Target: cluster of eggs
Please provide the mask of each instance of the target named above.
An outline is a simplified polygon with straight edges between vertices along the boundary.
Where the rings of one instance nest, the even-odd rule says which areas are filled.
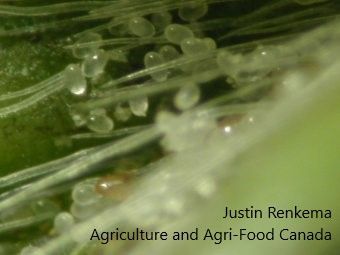
[[[217,48],[215,41],[211,38],[198,38],[188,25],[176,24],[172,22],[173,18],[171,12],[166,12],[155,13],[147,17],[137,17],[129,18],[122,26],[126,29],[125,33],[136,38],[155,38],[156,35],[160,35],[167,43],[155,50],[146,53],[143,60],[145,68],[148,69],[164,65],[181,57],[182,53],[184,57],[212,51]],[[107,64],[112,58],[112,51],[102,49],[99,44],[103,39],[101,34],[93,32],[88,32],[81,35],[75,43],[72,49],[72,53],[74,57],[80,60],[81,64],[72,64],[67,67],[64,73],[64,80],[66,85],[71,93],[77,96],[87,95],[89,82],[97,79],[105,74],[105,68]],[[92,131],[98,133],[107,133],[113,130],[115,125],[113,120],[122,121],[128,121],[132,115],[140,117],[146,116],[149,106],[148,98],[143,96],[124,103],[116,105],[114,109],[94,109],[86,113],[71,113],[76,126],[85,126]],[[178,109],[183,111],[192,107],[197,104],[200,98],[200,90],[198,85],[193,82],[189,82],[181,87],[174,99],[174,104]],[[185,22],[194,22],[206,15],[208,8],[208,4],[203,0],[193,2],[183,3],[178,10],[178,16]],[[171,75],[171,71],[166,69],[150,74],[151,78],[151,82],[156,83],[166,82]],[[182,71],[192,71],[189,66],[182,67]]]
[[[82,221],[94,215],[99,211],[110,205],[124,201],[127,197],[131,188],[130,184],[135,174],[130,171],[125,173],[117,173],[99,178],[87,179],[79,183],[74,186],[71,195],[72,199],[72,203],[70,207],[70,213],[60,213],[55,219],[55,228],[59,234],[73,226],[74,220],[78,221]]]
[[[167,43],[155,50],[146,53],[143,60],[146,69],[162,65],[178,59],[183,55],[184,57],[216,50],[216,42],[211,38],[198,38],[189,26],[185,25],[172,23],[172,15],[168,12],[152,14],[150,20],[143,17],[134,17],[127,22],[126,27],[131,35],[143,38],[148,37],[154,37],[157,33],[161,33]],[[61,212],[54,218],[54,229],[58,234],[62,234],[70,230],[76,222],[82,221],[92,216],[97,212],[115,201],[123,201],[129,192],[129,188],[127,184],[131,179],[125,175],[115,175],[98,179],[89,179],[75,185],[72,191],[72,203],[69,212]],[[73,48],[73,56],[82,62],[78,64],[72,64],[67,67],[64,73],[64,80],[70,92],[76,96],[82,96],[88,93],[88,81],[102,75],[105,71],[106,64],[110,61],[110,53],[100,48],[99,43],[104,38],[99,34],[90,32],[82,36],[76,43],[83,46]],[[112,114],[108,109],[100,108],[93,109],[84,115],[80,113],[72,113],[76,126],[85,126],[93,132],[106,133],[114,129],[114,119],[120,121],[127,121],[133,115],[142,117],[147,115],[148,107],[148,97],[141,97],[129,101],[125,104],[117,104]],[[189,133],[194,140],[202,140],[202,130],[208,134],[212,129],[213,122],[194,118],[193,121],[198,130],[181,130],[181,136],[175,135],[164,141],[170,150],[180,151],[187,148],[188,144],[186,137]],[[184,111],[193,107],[199,102],[201,93],[198,84],[192,81],[182,86],[174,97],[174,104],[177,109]],[[204,16],[208,12],[207,4],[203,1],[189,3],[180,8],[178,12],[180,18],[187,22],[193,22]],[[167,133],[174,133],[178,125],[192,117],[184,115],[177,121],[169,115],[159,114],[157,125]],[[152,82],[157,83],[166,82],[171,75],[170,70],[164,70],[150,74]],[[180,71],[192,71],[186,68]]]
[[[77,184],[73,187],[71,195],[72,201],[69,212],[64,211],[57,214],[54,219],[54,232],[59,235],[69,232],[72,227],[77,223],[96,215],[100,211],[115,203],[119,203],[125,200],[127,197],[131,188],[130,185],[133,175],[130,173],[123,173],[121,174],[114,174],[98,178],[87,179]]]
[[[136,174],[135,170],[122,173],[117,173],[99,178],[87,179],[78,183],[73,187],[71,195],[72,201],[69,211],[59,211],[54,218],[53,232],[58,235],[68,233],[77,222],[81,222],[95,215],[99,212],[115,203],[119,203],[125,200],[128,196],[131,190],[131,184]],[[30,244],[21,250],[20,255],[42,255],[43,253],[39,247]],[[51,210],[52,203],[42,203],[38,202],[36,207],[40,210]]]

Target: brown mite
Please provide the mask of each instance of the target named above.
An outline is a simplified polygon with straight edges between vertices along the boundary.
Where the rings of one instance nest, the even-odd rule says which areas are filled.
[[[125,173],[118,173],[106,176],[103,177],[98,180],[95,186],[95,189],[97,193],[107,198],[110,198],[115,200],[122,201],[126,199],[130,193],[133,179],[137,176],[134,172],[127,172]]]

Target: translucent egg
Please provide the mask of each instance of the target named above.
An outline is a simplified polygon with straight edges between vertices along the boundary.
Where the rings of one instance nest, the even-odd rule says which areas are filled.
[[[132,114],[130,109],[129,107],[125,107],[120,104],[118,104],[115,109],[114,116],[118,121],[120,121],[125,122],[129,120]]]
[[[203,38],[203,40],[207,46],[208,48],[208,50],[216,50],[217,48],[217,46],[215,40],[209,37],[205,38]]]
[[[100,199],[100,195],[96,193],[95,189],[95,185],[93,183],[81,182],[83,183],[78,183],[73,189],[72,194],[72,198],[75,203],[81,205],[85,206],[90,205],[96,203]]]
[[[83,47],[80,44],[93,42],[102,40],[102,38],[100,34],[94,33],[91,32],[84,35],[75,43],[75,47],[73,49],[73,56],[80,59],[83,59],[90,55],[93,55],[98,48],[98,45],[92,45]]]
[[[165,62],[171,61],[176,59],[180,57],[180,53],[178,52],[176,48],[170,45],[166,45],[161,48],[160,48],[159,52],[163,58]]]
[[[105,204],[101,203],[104,201],[98,200],[97,202],[90,205],[83,205],[75,203],[72,204],[70,208],[70,211],[73,217],[74,217],[78,220],[84,220],[89,218],[90,217],[95,215],[105,207]]]
[[[133,34],[140,37],[150,37],[154,36],[155,32],[155,28],[153,24],[149,21],[146,19],[142,17],[136,17],[131,19],[130,20],[128,26],[129,27],[129,31]]]
[[[208,4],[203,0],[195,0],[197,1],[186,2],[188,3],[183,3],[181,7],[179,9],[179,16],[182,20],[190,22],[195,21],[206,15],[208,11]]]
[[[175,44],[179,44],[185,39],[194,37],[194,33],[187,27],[183,25],[176,24],[172,24],[168,26],[167,26],[164,33],[167,40],[170,42]]]
[[[197,104],[200,98],[200,91],[199,87],[195,84],[190,84],[183,86],[178,92],[175,97],[174,102],[175,106],[180,110],[186,110],[191,108]]]
[[[20,255],[43,255],[42,250],[37,247],[30,245],[26,247],[25,247],[21,250]]]
[[[152,14],[151,19],[151,20],[155,27],[157,31],[163,31],[170,23],[171,25],[172,19],[172,15],[168,12],[159,12],[161,13],[156,13]]]
[[[165,63],[165,61],[161,54],[160,54],[156,52],[148,52],[144,57],[144,62],[145,68],[150,68],[161,65]],[[151,77],[156,81],[161,82],[167,80],[168,75],[168,71],[166,69],[165,71],[161,71],[157,72],[151,74]]]
[[[74,224],[75,222],[74,218],[70,213],[66,212],[62,212],[57,215],[54,220],[54,227],[57,233],[61,234],[66,232],[70,230]]]
[[[164,59],[163,58],[159,53],[155,52],[149,52],[145,55],[144,59],[144,63],[146,68],[151,67],[152,67],[163,64],[164,63]]]
[[[141,97],[129,101],[129,104],[131,111],[135,116],[144,117],[148,114],[147,113],[149,107],[148,98],[146,97]]]
[[[181,43],[181,50],[182,50],[184,54],[191,55],[193,55],[205,53],[209,51],[209,50],[208,46],[204,40],[196,38],[186,38],[188,39],[184,39]]]
[[[105,109],[95,109],[90,112],[87,118],[87,127],[91,130],[97,133],[107,133],[113,130],[114,126],[114,124],[113,120],[109,117],[107,115]]]
[[[95,77],[104,72],[104,69],[106,65],[108,60],[108,56],[104,50],[96,50],[92,55],[88,55],[84,60],[81,67],[83,75],[87,77],[91,78]]]
[[[69,64],[71,65],[67,66],[64,72],[64,82],[66,86],[72,94],[79,96],[83,95],[86,93],[87,89],[87,82],[83,74],[79,65],[73,64]]]

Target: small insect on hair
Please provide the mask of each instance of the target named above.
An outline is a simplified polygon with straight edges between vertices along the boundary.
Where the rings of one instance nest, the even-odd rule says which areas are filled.
[[[96,192],[103,196],[107,198],[112,198],[113,200],[122,201],[126,199],[129,195],[131,190],[131,186],[132,182],[136,175],[135,173],[131,172],[126,172],[124,173],[119,173],[111,175],[105,176],[99,179],[96,184],[95,187]]]

